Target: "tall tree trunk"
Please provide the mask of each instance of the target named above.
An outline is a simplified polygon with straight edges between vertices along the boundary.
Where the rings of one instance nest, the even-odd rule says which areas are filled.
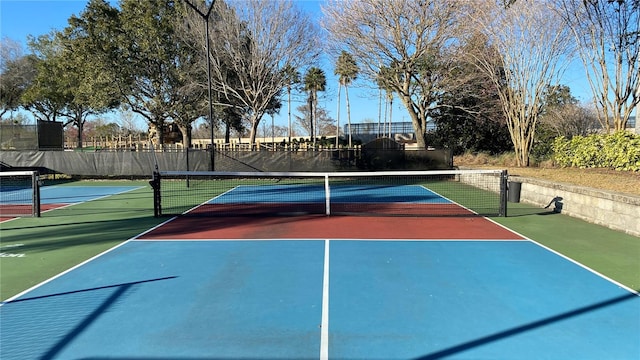
[[[291,110],[291,86],[287,87],[288,99],[288,143],[291,144],[292,130]]]
[[[381,121],[382,123],[382,89],[380,86],[379,90],[378,107],[378,121],[377,136],[375,137],[380,137],[380,136],[382,132]]]
[[[310,127],[309,132],[310,130],[310,137],[312,144],[315,144],[314,129],[314,109],[313,92],[309,97],[308,101],[309,107]]]
[[[225,123],[225,133],[224,140],[225,138],[225,143],[228,144],[230,143],[230,137],[231,127],[229,123]]]
[[[426,124],[426,113],[415,108],[413,105],[412,99],[406,95],[400,95],[399,97],[402,102],[407,109],[411,119],[416,138],[416,144],[419,149],[424,150],[428,147],[426,147],[425,133],[426,133],[424,124]]]
[[[390,139],[392,136],[392,122],[393,116],[392,118],[393,110],[393,98],[392,95],[389,99],[389,120],[388,135]],[[426,125],[425,127],[425,133],[426,131]]]
[[[256,149],[256,139],[259,123],[259,121],[257,121],[257,115],[253,114],[251,118],[250,140],[250,142],[252,151]]]
[[[177,125],[180,130],[182,134],[182,139],[183,145],[186,149],[191,148],[192,144],[192,140],[191,127],[190,125],[183,126],[185,125]]]
[[[351,127],[350,110],[350,104],[348,90],[348,86],[345,85],[345,92],[346,102],[347,116],[348,124],[349,148],[352,148],[352,131]]]
[[[83,147],[83,129],[84,125],[82,121],[78,121],[80,122],[77,122],[78,133],[77,134],[77,147],[78,149],[82,149]]]
[[[341,101],[341,89],[342,87],[340,81],[339,83],[338,93],[337,104],[337,112],[336,133],[336,147],[340,146],[339,145],[340,121],[340,119],[341,107],[340,109]]]

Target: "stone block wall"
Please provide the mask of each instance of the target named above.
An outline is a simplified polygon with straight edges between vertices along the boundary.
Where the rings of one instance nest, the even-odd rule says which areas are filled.
[[[522,182],[520,201],[553,209],[564,214],[629,234],[640,237],[640,197],[626,194],[605,191],[567,184],[556,183],[535,179],[516,176],[510,176],[509,181]]]

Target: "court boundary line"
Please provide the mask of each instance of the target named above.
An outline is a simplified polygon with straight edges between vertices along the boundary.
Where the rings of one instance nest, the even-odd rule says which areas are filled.
[[[492,219],[487,217],[487,221],[488,220],[501,227],[521,237],[524,241],[528,241],[570,262],[613,284],[637,296],[640,296],[640,291],[629,287],[593,269],[586,265],[545,245],[522,234],[499,223]]]

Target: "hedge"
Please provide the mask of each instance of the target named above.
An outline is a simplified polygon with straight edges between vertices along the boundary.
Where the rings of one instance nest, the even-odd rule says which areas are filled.
[[[554,160],[557,165],[564,167],[595,168],[609,168],[622,171],[640,171],[640,135],[636,135],[625,131],[621,131],[610,134],[594,134],[586,136],[575,136],[570,139],[561,136],[555,139],[553,144]]]

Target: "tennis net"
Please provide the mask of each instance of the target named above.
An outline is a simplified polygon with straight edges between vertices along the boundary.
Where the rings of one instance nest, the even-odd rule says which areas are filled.
[[[34,171],[11,171],[9,172],[0,172],[0,216],[5,217],[20,217],[27,216],[40,217],[40,200],[39,177],[38,172]]]
[[[156,216],[171,215],[206,216],[289,216],[310,214],[339,215],[428,216],[506,216],[506,170],[451,170],[445,171],[336,172],[330,173],[298,172],[211,172],[177,171],[156,172],[151,183],[154,189],[154,212]]]

